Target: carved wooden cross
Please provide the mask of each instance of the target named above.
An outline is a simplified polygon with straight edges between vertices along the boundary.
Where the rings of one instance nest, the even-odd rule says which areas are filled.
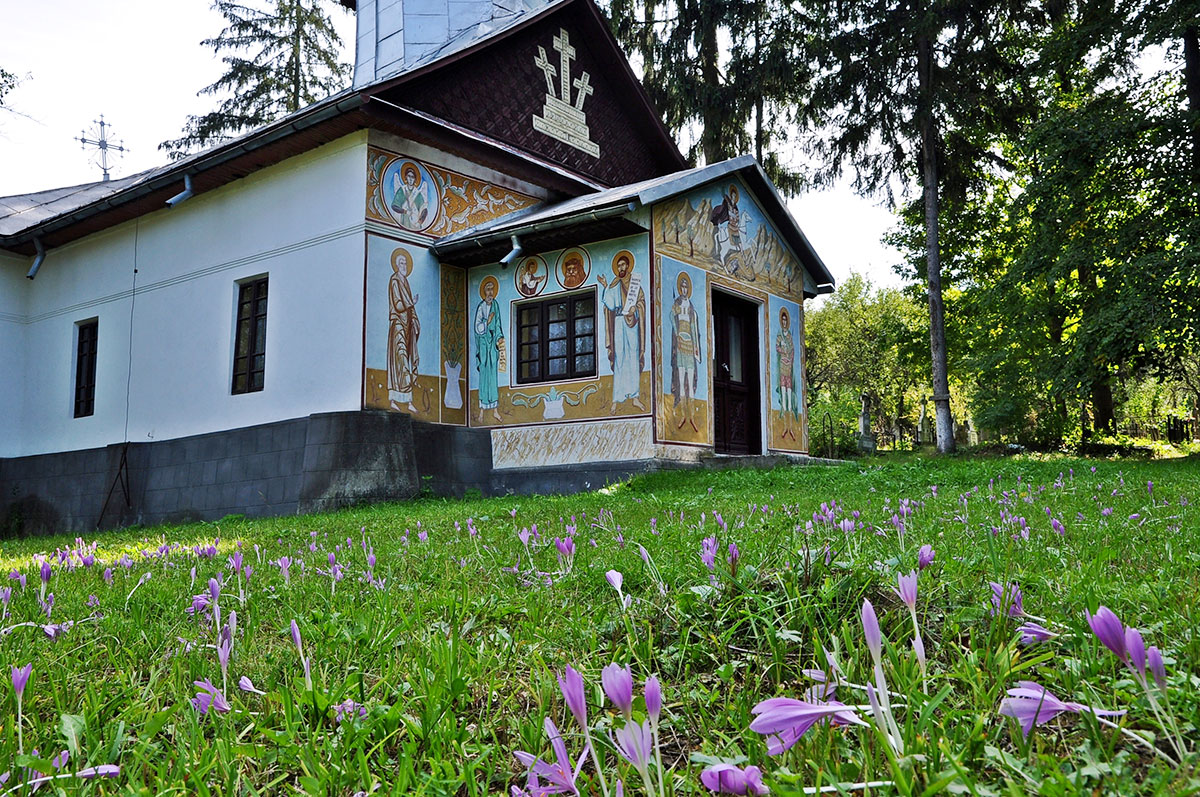
[[[561,94],[560,98],[563,102],[570,103],[570,90],[571,86],[570,69],[570,62],[576,57],[576,49],[570,45],[568,34],[565,29],[560,29],[560,36],[553,37],[553,46],[560,54],[560,66]]]
[[[573,84],[577,91],[577,95],[575,105],[576,109],[582,111],[583,105],[586,97],[592,94],[594,90],[589,84],[590,76],[588,72],[582,72],[582,79],[576,79]]]
[[[538,54],[535,60],[535,65],[544,72],[547,85],[547,95],[554,96],[554,78],[557,73],[555,66],[548,61],[546,52],[543,47],[538,46]]]

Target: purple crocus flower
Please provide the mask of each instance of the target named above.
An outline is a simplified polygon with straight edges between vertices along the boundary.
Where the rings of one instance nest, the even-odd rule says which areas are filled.
[[[548,716],[544,721],[544,730],[551,743],[556,759],[554,763],[548,763],[524,751],[514,751],[513,755],[521,764],[529,769],[530,789],[532,793],[543,795],[562,793],[579,794],[576,781],[588,752],[586,745],[577,762],[573,767],[560,732]],[[538,778],[546,781],[547,786],[538,788]]]
[[[701,772],[700,779],[702,785],[710,791],[719,794],[748,795],[764,795],[769,793],[763,783],[761,770],[755,766],[749,766],[743,770],[729,764],[721,763],[707,767]]]
[[[20,703],[32,671],[32,662],[22,667],[13,667],[11,673],[11,679],[18,703]]]
[[[1161,653],[1157,646],[1150,646],[1147,650],[1147,657],[1148,665],[1156,684],[1160,690],[1165,690],[1167,687],[1165,668]]]
[[[911,571],[908,575],[898,574],[898,587],[896,590],[896,594],[909,609],[911,611],[915,610],[918,596],[918,579],[916,571]]]
[[[260,695],[265,695],[266,693],[257,689],[250,679],[246,676],[242,676],[238,682],[238,686],[242,691]]]
[[[1086,612],[1087,621],[1091,629],[1098,639],[1119,658],[1122,662],[1129,663],[1129,657],[1126,645],[1125,629],[1117,616],[1105,606],[1100,605],[1095,615]]]
[[[357,718],[361,719],[366,717],[368,713],[366,707],[356,702],[351,699],[347,699],[341,703],[334,704],[335,716],[335,720],[340,724],[348,718],[353,719]]]
[[[1008,690],[1008,697],[1001,702],[999,714],[1015,718],[1022,726],[1023,735],[1027,738],[1035,725],[1040,725],[1065,712],[1079,713],[1085,711],[1097,716],[1119,716],[1125,714],[1125,710],[1100,710],[1078,703],[1061,701],[1042,686],[1032,681],[1018,681],[1018,687]]]
[[[921,546],[918,552],[918,567],[921,571],[933,564],[936,554],[931,545],[926,544]]]
[[[1129,626],[1125,631],[1125,645],[1128,656],[1128,663],[1144,680],[1146,673],[1146,664],[1147,654],[1143,639],[1138,629]]]
[[[622,590],[623,580],[623,575],[619,571],[613,570],[606,571],[606,581],[620,594]]]
[[[601,671],[601,678],[603,689],[611,701],[628,719],[631,715],[633,682],[631,671],[628,665],[621,667],[612,662]]]
[[[789,749],[813,726],[821,721],[829,719],[841,724],[867,725],[856,714],[855,709],[835,701],[816,703],[781,697],[763,700],[752,708],[752,713],[758,715],[750,724],[750,730],[767,736],[769,754],[778,755]]]
[[[1020,643],[1023,645],[1030,645],[1046,641],[1059,636],[1033,621],[1027,621],[1017,629],[1021,636]]]
[[[881,659],[882,637],[876,614],[870,601],[865,599],[861,611],[861,617],[865,638],[874,661],[878,663]]]
[[[644,688],[644,695],[646,707],[652,725],[657,726],[661,712],[662,702],[662,697],[661,686],[656,676],[651,675],[646,681]],[[1158,649],[1154,649],[1156,653]]]
[[[701,551],[700,555],[702,562],[710,571],[715,570],[715,563],[718,546],[716,536],[711,536],[703,539],[701,545]]]
[[[48,560],[43,559],[41,562],[40,571],[40,577],[43,585],[48,585],[52,574],[52,569]]]
[[[207,680],[193,682],[200,690],[192,700],[193,707],[202,715],[207,715],[210,709],[220,713],[227,713],[232,709],[221,692],[221,691]]]
[[[106,567],[103,573],[103,577],[106,583],[110,586],[113,582],[113,572],[111,567]]]
[[[563,674],[558,679],[560,688],[567,706],[581,728],[587,729],[587,709],[584,682],[581,674],[568,664]]]
[[[1023,595],[1018,585],[1014,581],[1006,586],[995,582],[988,582],[992,592],[990,615],[1002,614],[1010,617],[1017,618],[1025,616],[1023,608]]]
[[[645,776],[653,755],[653,734],[648,721],[642,723],[626,722],[624,726],[613,733],[610,737],[619,755]]]

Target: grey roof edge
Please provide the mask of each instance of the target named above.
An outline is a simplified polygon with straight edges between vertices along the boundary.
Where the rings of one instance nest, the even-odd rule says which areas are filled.
[[[714,164],[678,172],[676,177],[656,178],[587,195],[558,203],[562,213],[556,213],[553,205],[519,210],[473,228],[440,238],[432,247],[439,254],[463,251],[516,235],[562,227],[596,218],[597,214],[618,215],[674,197],[698,187],[735,174],[742,176],[762,202],[763,209],[808,270],[817,284],[817,294],[833,293],[835,280],[788,209],[780,194],[755,158],[747,154]]]
[[[0,248],[10,248],[24,244],[40,236],[71,225],[93,214],[134,200],[182,180],[185,174],[195,174],[261,148],[290,135],[362,106],[364,99],[357,91],[345,90],[328,98],[230,141],[164,166],[139,174],[148,175],[157,171],[157,175],[146,177],[116,191],[8,235],[0,236]]]

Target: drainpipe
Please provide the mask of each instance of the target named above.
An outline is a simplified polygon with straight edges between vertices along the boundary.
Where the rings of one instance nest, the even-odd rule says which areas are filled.
[[[37,253],[31,266],[26,276],[28,279],[33,280],[36,276],[45,259],[47,253],[40,237],[35,237],[34,242]]]
[[[508,254],[501,258],[499,262],[502,268],[506,268],[519,258],[524,251],[517,235],[513,234],[510,239],[512,247]]]
[[[177,205],[185,201],[193,196],[193,190],[192,181],[190,173],[184,173],[184,190],[178,194],[166,200],[166,204],[173,208]]]

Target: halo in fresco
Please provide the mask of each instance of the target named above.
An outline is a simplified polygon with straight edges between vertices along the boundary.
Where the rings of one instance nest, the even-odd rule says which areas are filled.
[[[438,186],[426,168],[418,162],[408,159],[398,159],[387,166],[380,180],[380,190],[384,205],[397,224],[407,230],[418,232],[428,229],[436,219],[441,202]]]
[[[480,298],[486,300],[486,288],[490,285],[492,288],[492,293],[493,299],[499,295],[499,286],[497,277],[490,275],[484,277],[480,284],[479,291]]]
[[[586,282],[590,274],[590,258],[586,250],[579,248],[572,248],[564,251],[560,257],[556,269],[558,281],[563,288],[569,290],[577,288]]]
[[[525,297],[534,297],[540,294],[548,282],[548,267],[545,260],[539,256],[529,256],[520,260],[514,274],[514,284],[519,294]]]

